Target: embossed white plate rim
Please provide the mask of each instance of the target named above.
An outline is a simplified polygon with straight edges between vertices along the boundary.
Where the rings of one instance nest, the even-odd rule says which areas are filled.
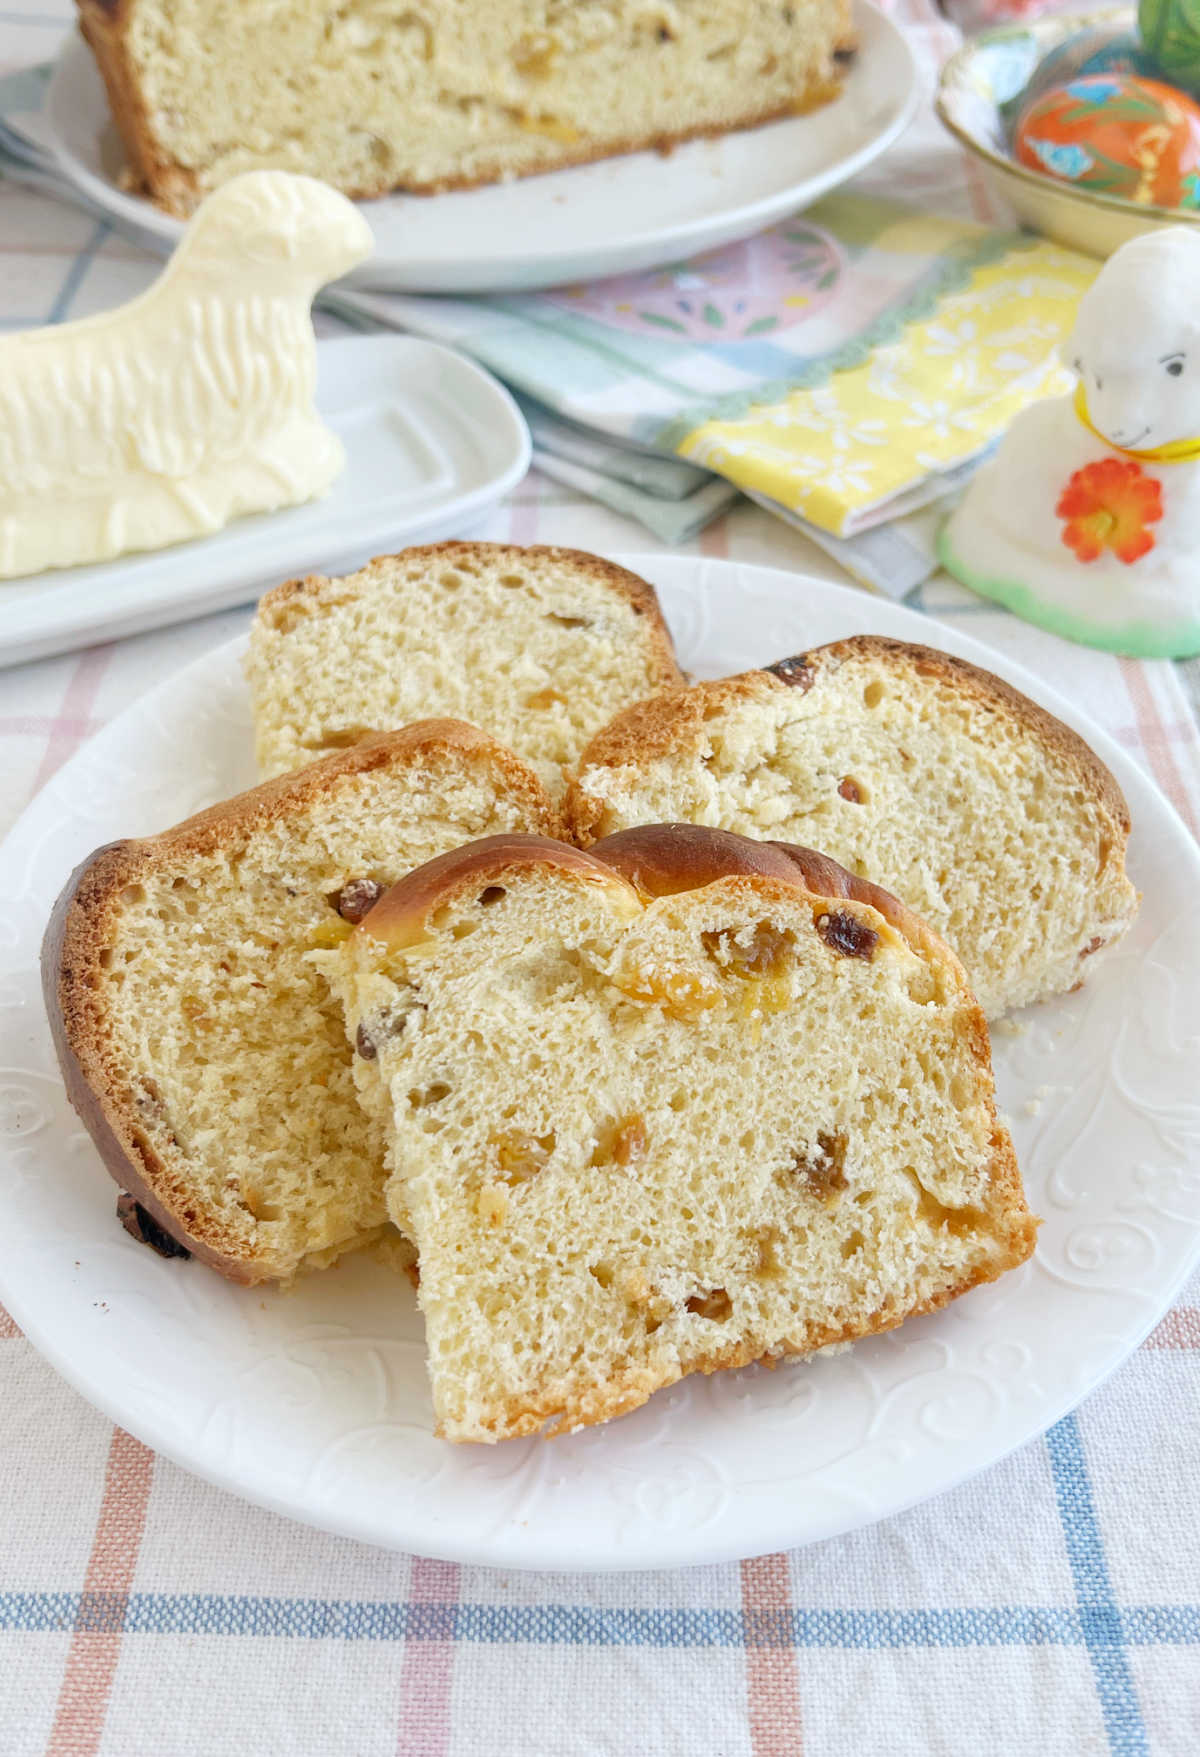
[[[897,25],[866,0],[855,0],[855,24],[861,47],[840,100],[806,115],[678,147],[666,161],[654,153],[627,155],[507,184],[428,197],[393,195],[362,204],[377,236],[376,256],[347,277],[345,285],[415,293],[474,293],[527,290],[643,269],[743,238],[806,205],[864,168],[894,141],[911,120],[920,96],[920,80],[912,53]],[[176,242],[183,223],[117,186],[103,164],[102,139],[110,121],[101,83],[85,43],[71,33],[59,54],[44,113],[46,131],[61,171],[95,206],[160,246]],[[739,200],[728,192],[734,181],[745,186]]]
[[[438,1448],[386,1385],[387,1421],[355,1431],[394,1445],[381,1473],[365,1451],[322,1498],[321,1457],[298,1486],[271,1477],[262,1448],[240,1453],[230,1435],[251,1397],[270,1401],[281,1378],[280,1411],[317,1409],[347,1393],[326,1355],[357,1342],[328,1318],[361,1289],[335,1270],[284,1302],[235,1289],[193,1265],[162,1263],[123,1237],[112,1218],[113,1189],[69,1118],[42,1148],[0,1135],[0,1296],[31,1341],[82,1395],[156,1450],[206,1480],[281,1514],[360,1540],[486,1566],[607,1570],[713,1563],[847,1532],[955,1486],[1042,1432],[1120,1364],[1168,1308],[1200,1248],[1200,1130],[1192,1094],[1195,1042],[1200,1040],[1200,940],[1183,919],[1182,900],[1200,877],[1200,853],[1174,811],[1121,748],[1036,678],[968,637],[865,594],[778,569],[658,556],[620,556],[659,585],[686,664],[713,675],[722,667],[711,621],[728,620],[737,663],[763,662],[845,632],[876,632],[940,645],[999,673],[1086,735],[1126,790],[1135,824],[1130,857],[1149,931],[1175,934],[1178,893],[1180,943],[1170,943],[1170,973],[1183,973],[1164,1008],[1158,988],[1138,988],[1168,969],[1136,940],[1080,994],[1024,1016],[1025,1037],[997,1036],[997,1062],[1034,1069],[1006,1093],[1010,1101],[1054,1073],[1065,1096],[1038,1121],[1014,1115],[1032,1159],[1069,1174],[1075,1140],[1053,1141],[1080,1098],[1079,1153],[1093,1180],[1115,1172],[1082,1150],[1095,1117],[1108,1149],[1115,1062],[1054,1062],[1053,1035],[1073,1041],[1110,1030],[1146,1079],[1166,1083],[1129,1109],[1146,1141],[1180,1138],[1160,1167],[1139,1147],[1113,1184],[1115,1220],[1090,1188],[1077,1211],[1078,1259],[1039,1261],[935,1315],[816,1364],[692,1379],[610,1426],[551,1443],[523,1441],[496,1448]],[[185,742],[201,699],[230,714],[211,726],[226,786],[248,778],[236,703],[238,641],[205,656],[143,698],[81,750],[30,807],[0,851],[0,888],[15,901],[15,943],[0,948],[0,983],[31,992],[30,960],[68,842],[72,857],[88,845],[71,814],[92,813],[91,842],[125,826],[116,804],[133,760],[153,764],[148,730],[173,726]],[[190,1301],[188,1323],[296,1323],[314,1296],[317,1317],[290,1354],[265,1355],[260,1377],[185,1433],[172,1413],[181,1391],[165,1373],[139,1390],[105,1351],[108,1319],[150,1349],[172,1302]],[[70,1152],[87,1199],[84,1254],[101,1262],[86,1290],[111,1309],[96,1320],[71,1282],[79,1242],[45,1236],[16,1193],[22,1177],[33,1201],[76,1203]],[[40,1015],[33,1006],[0,1028],[0,1124],[20,1069],[8,1066],[16,1044],[33,1043],[29,1102],[39,1079],[61,1109]],[[1116,1265],[1091,1282],[1101,1226],[1143,1237],[1162,1257],[1162,1274]],[[388,1377],[390,1347],[415,1372],[418,1352],[411,1333],[364,1340],[364,1367]],[[418,1454],[435,1461],[432,1474],[381,1507],[393,1470]],[[1165,1020],[1180,1041],[1183,1073],[1175,1072],[1170,1041],[1142,1044]],[[193,809],[198,782],[184,755],[178,806]],[[864,1437],[823,1459],[841,1420]],[[243,1363],[200,1354],[205,1371],[235,1378]],[[1079,1322],[1047,1327],[1053,1298]],[[1091,1110],[1086,1083],[1097,1074],[1099,1098]],[[696,636],[708,614],[710,647]],[[197,1370],[172,1356],[177,1374]]]

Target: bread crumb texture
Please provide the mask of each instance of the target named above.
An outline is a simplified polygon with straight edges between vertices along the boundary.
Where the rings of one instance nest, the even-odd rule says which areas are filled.
[[[265,30],[262,8],[231,0],[80,0],[84,30],[97,56],[128,151],[157,201],[186,214],[204,194],[238,173],[265,166],[320,176],[350,195],[372,195],[397,187],[423,191],[510,178],[695,134],[719,132],[808,108],[837,93],[835,50],[850,40],[847,0],[488,0],[415,0],[273,0]]]
[[[431,880],[414,873],[336,954],[359,1085],[386,1095],[391,1201],[416,1236],[438,1432],[453,1441],[491,1441],[541,1430],[560,1432],[622,1414],[683,1375],[802,1353],[892,1327],[1025,1260],[1035,1238],[1008,1137],[996,1119],[986,1028],[957,959],[913,922],[913,940],[869,903],[735,870],[697,888],[648,898],[601,860],[540,843],[541,854],[465,850]]]
[[[253,626],[246,668],[254,707],[258,764],[266,776],[297,768],[375,731],[388,730],[432,714],[456,716],[487,729],[531,765],[551,792],[562,794],[564,765],[574,764],[587,740],[620,708],[682,680],[653,589],[637,576],[598,558],[566,549],[448,542],[377,559],[353,576],[294,581],[264,596]]]
[[[252,792],[159,837],[102,851],[82,872],[66,911],[60,964],[49,975],[60,1033],[128,1158],[127,1178],[108,1154],[115,1177],[155,1204],[156,1218],[208,1260],[238,1280],[283,1279],[390,1231],[383,1197],[383,1119],[358,1103],[342,1014],[321,967],[332,949],[348,937],[371,898],[407,870],[469,837],[505,829],[545,829],[557,821],[533,776],[483,734],[443,724],[422,728]]]
[[[784,662],[780,667],[664,693],[617,716],[586,749],[567,801],[568,822],[581,845],[628,826],[677,820],[728,829],[749,837],[807,843],[898,895],[955,948],[988,1017],[1067,990],[1085,978],[1095,955],[1122,935],[1134,917],[1138,899],[1123,866],[1130,820],[1113,777],[1076,734],[1000,680],[943,653],[862,636]]]

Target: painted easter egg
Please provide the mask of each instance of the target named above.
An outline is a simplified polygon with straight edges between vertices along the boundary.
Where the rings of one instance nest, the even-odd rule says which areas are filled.
[[[1140,0],[1138,15],[1140,33],[1147,52],[1163,75],[1192,93],[1200,92],[1200,0]]]
[[[1016,102],[1020,113],[1037,97],[1050,90],[1095,74],[1158,77],[1159,71],[1135,31],[1112,25],[1082,29],[1069,36],[1040,61]]]
[[[1188,96],[1160,82],[1127,75],[1090,75],[1042,94],[1022,113],[1013,137],[1017,162],[1080,187],[1139,203],[1172,207],[1200,207],[1200,109]]]

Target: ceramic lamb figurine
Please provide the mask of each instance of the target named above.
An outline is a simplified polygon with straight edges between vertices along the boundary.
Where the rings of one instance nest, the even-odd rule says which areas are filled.
[[[942,534],[942,561],[961,581],[1032,621],[1082,643],[1141,657],[1185,657],[1200,653],[1200,231],[1172,226],[1129,242],[1110,259],[1082,300],[1066,357],[1080,377],[1074,395],[1039,402],[1016,417],[994,458],[982,466]]]
[[[344,464],[344,450],[313,409],[317,359],[309,309],[317,289],[367,257],[374,241],[367,223],[348,200],[316,180],[273,170],[238,177],[213,194],[198,211],[162,275],[146,292],[121,308],[77,322],[0,338],[0,579],[107,558],[211,533],[236,516],[296,504],[326,491]]]

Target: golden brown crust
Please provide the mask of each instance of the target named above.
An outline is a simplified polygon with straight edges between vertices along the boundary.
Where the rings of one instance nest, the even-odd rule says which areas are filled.
[[[587,848],[602,832],[604,807],[581,783],[588,768],[635,766],[697,748],[704,738],[704,726],[740,701],[757,698],[764,688],[776,691],[796,688],[806,694],[819,687],[822,675],[833,676],[842,663],[859,659],[881,659],[921,680],[937,680],[957,688],[991,711],[1017,721],[1057,757],[1092,795],[1111,819],[1119,841],[1129,834],[1130,822],[1127,804],[1113,776],[1080,736],[1005,681],[966,661],[922,645],[863,634],[778,661],[773,667],[666,691],[623,710],[593,737],[583,752],[563,806],[570,835]]]
[[[188,219],[206,196],[196,172],[164,156],[151,127],[149,114],[126,49],[125,31],[129,0],[76,0],[81,32],[93,52],[105,87],[112,117],[130,161],[130,170],[136,183],[157,206],[179,218]],[[857,46],[848,24],[834,48],[835,70],[783,104],[750,105],[734,121],[639,137],[632,136],[604,145],[554,143],[555,150],[544,161],[515,174],[520,177],[535,176],[649,149],[664,154],[691,140],[744,131],[819,108],[841,95],[840,71]],[[500,158],[467,176],[404,182],[381,177],[379,181],[342,191],[351,200],[373,199],[398,191],[423,196],[485,186],[506,180],[514,174]]]
[[[704,737],[703,726],[739,701],[754,699],[762,689],[763,672],[748,672],[714,680],[705,680],[664,689],[620,711],[587,742],[568,785],[563,807],[568,833],[580,847],[589,847],[603,835],[605,805],[586,790],[583,779],[589,769],[629,766],[642,767],[659,758],[698,748]]]
[[[590,882],[627,892],[630,902],[636,902],[636,892],[598,858],[556,838],[512,833],[485,838],[450,851],[422,865],[393,885],[355,930],[354,938],[376,941],[396,950],[422,942],[430,936],[430,917],[437,910],[475,890],[529,870],[569,872]]]
[[[644,896],[672,895],[729,877],[763,878],[803,889],[814,899],[832,904],[850,901],[871,907],[916,951],[939,954],[961,970],[956,956],[919,916],[887,890],[853,874],[829,857],[802,845],[776,841],[758,842],[721,829],[675,823],[637,827],[615,833],[595,843],[588,852],[618,872]]]
[[[492,766],[510,791],[552,831],[560,819],[536,776],[521,759],[490,734],[466,722],[449,718],[416,721],[399,730],[370,733],[352,746],[299,769],[274,778],[199,813],[138,846],[163,848],[174,855],[202,854],[227,844],[231,834],[247,835],[335,793],[347,777],[369,773],[397,762],[411,763],[423,756],[437,757],[452,752],[476,757]]]
[[[251,834],[333,796],[351,779],[394,764],[401,768],[453,752],[490,766],[509,794],[523,802],[532,819],[556,828],[558,816],[533,773],[498,741],[464,722],[440,720],[416,723],[400,731],[375,736],[304,769],[272,780],[204,811],[154,837],[111,844],[95,852],[74,872],[55,905],[42,947],[43,989],[53,1037],[68,1094],[116,1183],[134,1196],[168,1234],[186,1245],[196,1257],[233,1280],[248,1283],[281,1277],[290,1267],[247,1255],[245,1241],[223,1230],[193,1204],[186,1178],[155,1149],[139,1109],[138,1097],[118,1076],[110,1050],[102,978],[104,959],[126,888],[198,855],[242,845]]]
[[[271,1274],[260,1275],[234,1242],[206,1229],[204,1214],[189,1209],[185,1190],[173,1186],[171,1174],[138,1117],[135,1097],[115,1082],[108,1054],[102,1002],[95,977],[108,942],[108,930],[120,892],[146,872],[146,856],[136,843],[121,842],[99,849],[75,871],[54,907],[42,946],[43,991],[54,1044],[69,1101],[81,1119],[119,1189],[129,1192],[169,1236],[184,1244],[194,1257],[231,1279],[248,1284]]]
[[[394,191],[429,196],[486,186],[516,178],[520,180],[648,150],[667,157],[675,148],[697,139],[717,139],[731,133],[749,131],[777,121],[810,113],[841,96],[841,79],[836,71],[826,80],[813,82],[802,92],[781,104],[749,106],[737,119],[723,123],[701,124],[685,129],[642,136],[626,136],[611,144],[597,145],[557,143],[553,159],[514,173],[502,159],[486,165],[469,176],[449,177],[423,182],[388,183],[371,188],[345,192],[353,199],[374,198]],[[852,52],[853,45],[846,42],[846,52]]]
[[[568,566],[588,575],[629,604],[635,614],[645,621],[654,689],[680,684],[684,678],[675,656],[673,640],[652,585],[633,572],[592,553],[559,546],[526,546],[451,540],[373,558],[360,572],[369,573],[393,563],[423,563],[432,568],[441,563],[495,563],[511,557],[515,565],[531,557],[551,564]],[[314,614],[348,601],[346,577],[312,575],[284,582],[262,596],[255,613],[258,626],[286,636],[298,617]]]
[[[756,841],[719,829],[679,823],[636,827],[607,837],[586,851],[556,839],[512,833],[478,840],[427,862],[394,884],[354,932],[397,951],[429,938],[433,913],[471,893],[524,870],[564,871],[641,900],[695,890],[726,879],[746,879],[765,892],[803,891],[815,905],[844,912],[844,904],[875,910],[917,955],[942,961],[969,995],[969,980],[957,956],[924,921],[889,892],[853,874],[825,855],[796,844]],[[988,1053],[987,1030],[979,1014],[984,1050]]]
[[[189,217],[201,198],[194,175],[162,156],[151,127],[149,113],[126,48],[126,26],[130,0],[76,0],[80,31],[93,54],[106,91],[110,112],[129,160],[131,187],[149,192],[156,205],[181,217]]]

